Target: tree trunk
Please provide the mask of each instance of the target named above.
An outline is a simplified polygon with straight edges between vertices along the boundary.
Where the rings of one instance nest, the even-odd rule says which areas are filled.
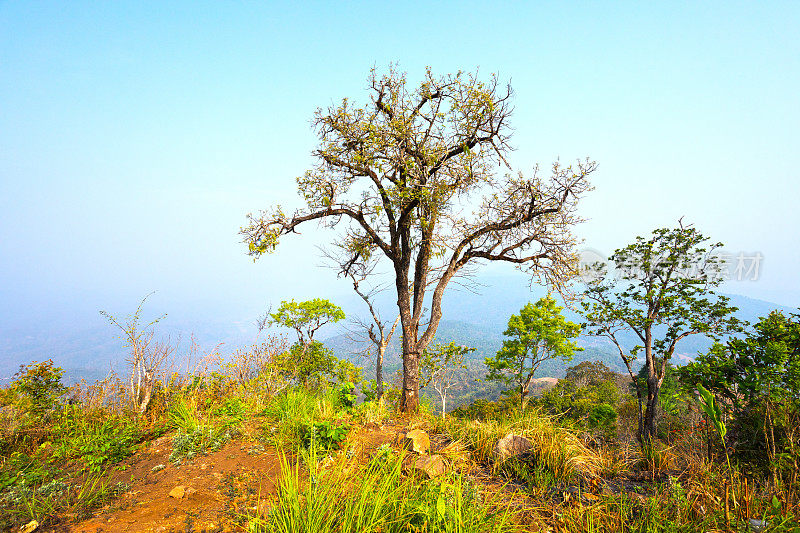
[[[416,413],[419,409],[419,352],[409,352],[404,354],[403,367],[404,372],[403,383],[403,388],[400,407],[401,411],[407,413]]]
[[[153,382],[146,384],[144,391],[144,396],[139,407],[139,414],[142,415],[145,413],[150,403],[152,395]]]
[[[528,402],[528,397],[530,384],[532,380],[534,374],[530,373],[526,378],[524,382],[520,384],[520,401],[521,411],[525,409]]]
[[[376,363],[376,400],[380,400],[383,396],[384,392],[383,381],[383,363],[384,355],[386,348],[385,344],[381,343],[378,348],[377,358]]]
[[[651,443],[656,436],[656,420],[658,400],[659,388],[658,380],[652,376],[647,379],[648,392],[644,415],[643,426],[641,431],[640,442],[645,443]]]
[[[656,434],[656,408],[660,383],[657,376],[655,356],[652,349],[652,333],[649,327],[645,331],[644,339],[645,361],[647,372],[647,400],[645,406],[644,419],[639,431],[638,439],[641,445],[646,445],[651,444]],[[634,385],[639,386],[638,382]]]
[[[416,413],[419,409],[419,364],[418,331],[419,321],[414,322],[411,310],[410,294],[407,282],[408,276],[408,260],[396,265],[396,285],[398,297],[397,301],[402,330],[403,388],[399,408],[402,413]]]

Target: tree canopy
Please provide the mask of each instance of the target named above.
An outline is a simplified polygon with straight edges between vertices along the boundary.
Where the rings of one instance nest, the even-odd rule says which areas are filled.
[[[335,323],[345,318],[345,312],[338,306],[326,299],[316,298],[298,303],[293,300],[287,301],[282,301],[280,306],[275,313],[270,313],[270,324],[285,327],[296,331],[300,345],[312,344],[314,334],[322,327],[330,323]]]
[[[682,379],[696,385],[701,384],[711,391],[723,397],[740,409],[751,403],[766,400],[774,402],[800,402],[800,315],[785,316],[781,311],[774,311],[754,325],[751,332],[743,338],[732,338],[725,344],[717,343],[705,354],[701,354],[691,363],[680,369]]]
[[[568,361],[572,359],[574,352],[582,350],[572,339],[580,334],[580,325],[566,320],[562,313],[563,308],[557,305],[555,299],[548,295],[534,303],[528,303],[520,311],[519,315],[511,315],[504,335],[511,338],[503,341],[503,345],[494,358],[487,358],[485,362],[489,370],[487,379],[504,381],[515,384],[520,395],[520,401],[524,405],[527,400],[530,384],[538,367],[545,361],[558,358]]]

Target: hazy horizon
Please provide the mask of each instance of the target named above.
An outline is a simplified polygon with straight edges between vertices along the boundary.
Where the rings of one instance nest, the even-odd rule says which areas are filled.
[[[529,173],[537,162],[545,170],[555,158],[565,162],[589,156],[600,164],[579,210],[588,221],[575,229],[585,247],[607,255],[657,227],[672,226],[682,217],[733,255],[760,256],[758,279],[726,282],[721,291],[798,308],[800,291],[796,270],[800,266],[798,150],[800,59],[800,3],[649,5],[632,2],[607,5],[444,3],[389,5],[272,2],[250,5],[167,3],[61,4],[4,1],[0,6],[0,329],[6,328],[93,327],[100,308],[125,315],[146,295],[154,290],[153,310],[200,322],[251,319],[282,300],[348,294],[349,285],[324,266],[317,248],[333,234],[311,228],[282,242],[276,254],[252,263],[238,234],[247,214],[275,205],[299,206],[294,179],[309,167],[316,139],[309,122],[314,110],[346,98],[363,103],[368,72],[395,63],[416,81],[429,65],[437,75],[464,69],[510,81],[514,91],[512,167]],[[488,266],[484,275],[509,275],[506,267]]]

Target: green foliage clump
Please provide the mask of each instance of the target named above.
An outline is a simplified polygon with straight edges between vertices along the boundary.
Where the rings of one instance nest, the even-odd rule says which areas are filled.
[[[347,381],[339,384],[336,389],[339,397],[339,402],[344,408],[353,408],[357,397],[355,393],[355,385],[352,381]]]
[[[800,488],[800,447],[797,442],[797,435],[800,431],[800,315],[787,316],[777,310],[759,320],[744,337],[731,339],[725,344],[716,343],[708,352],[697,357],[695,361],[680,369],[680,378],[688,390],[696,388],[702,394],[701,386],[708,390],[721,420],[729,415],[731,421],[729,433],[734,436],[734,455],[752,469],[772,472],[773,477],[784,475],[796,486]]]
[[[169,426],[177,431],[173,439],[173,450],[169,458],[171,462],[178,464],[185,460],[190,460],[199,455],[219,450],[230,440],[238,434],[238,428],[244,420],[246,415],[246,408],[241,399],[234,397],[223,399],[222,403],[215,408],[210,410],[212,416],[203,415],[194,403],[184,398],[178,399],[168,414]]]
[[[350,428],[347,424],[337,424],[326,419],[325,421],[303,424],[301,437],[303,447],[307,449],[311,448],[325,450],[340,449],[345,441],[347,434]]]
[[[83,461],[87,470],[92,473],[100,473],[106,465],[118,463],[135,452],[135,447],[140,441],[140,431],[137,424],[119,420],[106,420],[101,423],[90,426],[86,432],[80,438],[77,450]]]
[[[64,371],[59,367],[54,366],[51,359],[40,363],[32,363],[28,365],[22,365],[12,384],[22,397],[22,408],[32,415],[34,421],[40,420],[44,414],[52,410],[60,397],[65,393],[66,387],[60,382]]]
[[[84,465],[84,469],[92,473],[99,473],[105,469],[107,465],[116,463],[133,454],[142,439],[142,432],[136,420],[125,416],[115,416],[105,413],[101,416],[88,414],[80,405],[66,407],[61,417],[53,427],[53,433],[56,440],[54,447],[54,459],[80,459]]]
[[[485,363],[489,370],[487,380],[500,380],[514,385],[519,394],[520,403],[524,405],[527,401],[530,385],[536,371],[543,362],[553,359],[570,360],[575,352],[582,350],[572,339],[580,334],[580,326],[565,319],[562,313],[563,307],[558,306],[553,298],[548,295],[534,303],[528,303],[520,311],[520,315],[512,315],[504,335],[511,338],[503,341],[503,346],[494,358],[486,358]]]
[[[542,393],[536,402],[545,412],[557,416],[565,423],[572,427],[591,431],[609,440],[616,435],[617,408],[623,395],[616,383],[619,376],[599,361],[581,363],[566,370],[566,377],[558,382],[555,387]]]
[[[237,427],[243,423],[247,414],[247,410],[246,407],[240,398],[235,397],[231,398],[225,398],[222,404],[214,410],[214,415],[220,418],[222,426],[226,428]]]
[[[190,433],[178,432],[173,439],[173,450],[169,458],[170,461],[176,464],[193,459],[195,456],[219,450],[232,438],[231,431],[210,426],[200,426]]]

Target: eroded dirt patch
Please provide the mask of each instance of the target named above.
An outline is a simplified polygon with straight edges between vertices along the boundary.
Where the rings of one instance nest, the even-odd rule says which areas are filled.
[[[257,442],[232,441],[218,451],[176,466],[168,460],[172,449],[170,437],[162,437],[124,463],[128,467],[118,473],[115,480],[129,483],[129,490],[109,505],[95,512],[91,518],[61,530],[76,533],[99,533],[195,531],[235,531],[234,524],[245,516],[258,514],[258,501],[274,494],[276,481],[280,472],[278,452],[272,448],[266,448]],[[169,495],[177,487],[184,487],[178,490]]]

